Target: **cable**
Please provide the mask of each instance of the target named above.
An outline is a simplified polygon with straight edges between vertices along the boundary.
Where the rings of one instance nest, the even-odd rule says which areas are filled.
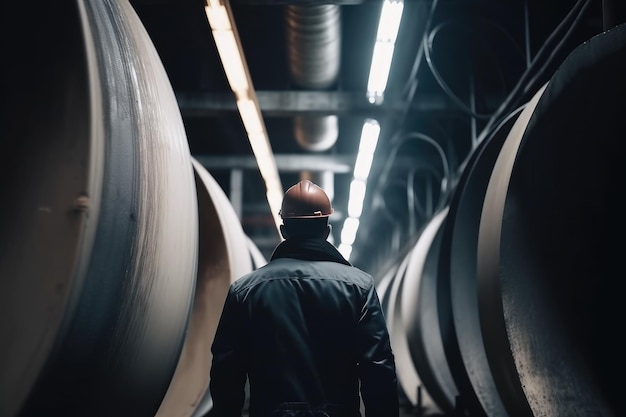
[[[434,15],[436,9],[438,4],[438,0],[432,0],[431,6],[425,25],[424,31],[422,36],[422,40],[419,45],[411,70],[407,79],[407,81],[402,89],[401,94],[402,95],[406,94],[409,101],[414,91],[417,84],[417,75],[421,61],[423,50],[424,44],[423,40],[427,33],[429,33],[432,22]]]
[[[434,147],[440,157],[443,171],[441,183],[441,191],[436,211],[443,207],[449,195],[451,180],[449,166],[445,152],[441,146],[434,139],[427,135],[419,132],[411,132],[400,135],[396,135],[391,142],[391,152],[386,161],[378,181],[377,188],[379,190],[386,185],[392,165],[401,146],[405,144],[408,140],[412,139],[424,141]]]
[[[565,42],[571,35],[573,31],[578,25],[584,14],[591,2],[592,1],[588,1],[580,7],[582,8],[578,13],[573,23],[567,31],[564,36],[554,49],[550,53],[549,57],[544,64],[539,70],[535,76],[528,82],[524,90],[524,95],[532,92],[534,93],[536,89],[535,84],[539,83],[539,78],[545,71],[549,65],[555,57]]]
[[[440,30],[447,26],[461,22],[467,18],[457,18],[442,22],[436,26],[423,38],[424,48],[424,52],[427,63],[436,81],[453,102],[464,112],[470,116],[479,119],[489,119],[494,113],[486,114],[477,113],[461,100],[448,85],[439,72],[432,59],[433,41]],[[478,18],[475,17],[471,19],[493,27],[505,34],[507,38],[511,41],[522,58],[524,58],[524,54],[520,47],[510,34],[500,26],[486,19]],[[505,83],[502,71],[500,69],[499,73],[503,86]],[[501,90],[506,91],[505,86]]]
[[[566,16],[549,36],[533,59],[531,64],[520,78],[514,88],[486,124],[478,138],[478,142],[482,141],[485,137],[489,135],[494,124],[498,123],[500,118],[512,107],[516,105],[524,97],[518,93],[528,91],[531,87],[527,87],[527,78],[533,76],[532,80],[536,82],[537,77],[543,72],[551,62],[559,48],[563,45],[565,40],[571,33],[582,14],[592,1],[590,0],[578,0],[576,4],[572,7]],[[534,72],[535,67],[544,61],[544,55],[549,55],[536,74]],[[569,26],[564,37],[557,39],[566,26]],[[555,46],[551,45],[556,42]]]
[[[485,141],[492,138],[494,136],[512,119],[517,117],[523,110],[526,107],[527,103],[525,103],[508,114],[505,118],[499,121],[497,126],[491,131]],[[465,159],[459,164],[458,173],[463,172],[467,164],[473,155],[473,152],[469,152]]]

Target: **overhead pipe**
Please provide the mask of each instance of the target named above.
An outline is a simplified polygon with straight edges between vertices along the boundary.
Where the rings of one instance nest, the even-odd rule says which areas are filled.
[[[192,304],[197,264],[198,240],[197,202],[188,143],[175,96],[152,42],[128,1],[79,1],[40,5],[34,15],[26,4],[12,3],[4,9],[13,42],[3,44],[8,82],[3,93],[9,104],[4,124],[6,145],[2,154],[2,185],[5,201],[0,210],[2,245],[0,260],[0,416],[55,416],[154,416],[168,387],[181,351]]]
[[[313,5],[286,5],[284,10],[287,30],[287,52],[290,77],[295,86],[307,90],[323,90],[334,86],[338,78],[340,67],[341,41],[341,6],[336,4],[315,4]],[[336,143],[339,134],[338,117],[334,115],[310,116],[295,115],[294,120],[294,133],[297,143],[305,150],[315,152],[327,151]],[[333,173],[307,172],[302,174],[302,179],[309,179],[328,190],[333,188],[334,180]]]

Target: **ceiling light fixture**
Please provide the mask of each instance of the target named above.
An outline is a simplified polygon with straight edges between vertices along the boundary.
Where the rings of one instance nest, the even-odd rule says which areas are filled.
[[[375,119],[366,119],[362,128],[361,137],[353,173],[353,179],[350,185],[348,204],[348,216],[344,221],[341,233],[341,242],[338,248],[339,252],[347,259],[349,259],[358,229],[366,191],[366,185],[378,140],[380,131],[380,125]]]
[[[371,64],[367,88],[367,97],[370,103],[382,103],[384,91],[385,91],[394,50],[395,44],[404,6],[403,0],[384,0],[383,2]]]
[[[222,64],[231,89],[236,96],[237,106],[253,152],[266,187],[266,195],[275,224],[278,233],[281,222],[279,212],[283,194],[283,189],[280,179],[276,162],[273,154],[252,82],[245,59],[228,0],[207,0],[205,10]]]
[[[373,160],[380,132],[380,125],[376,120],[366,119],[362,129],[359,148],[354,167],[353,179],[351,183],[348,201],[348,218],[345,219],[341,233],[341,242],[338,248],[339,252],[348,260],[352,252],[352,248],[360,222],[360,218],[366,191],[367,180]],[[371,104],[382,104],[392,60],[395,43],[401,20],[404,6],[403,0],[384,0],[382,6],[370,70],[367,89],[367,97]]]

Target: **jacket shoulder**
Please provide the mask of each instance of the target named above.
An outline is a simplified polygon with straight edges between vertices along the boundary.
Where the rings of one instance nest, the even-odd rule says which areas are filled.
[[[311,279],[325,279],[341,281],[347,284],[355,285],[365,290],[369,289],[374,286],[374,281],[372,276],[359,268],[330,261],[308,261],[291,258],[280,258],[270,262],[254,271],[247,273],[232,283],[232,288],[235,292],[239,292],[261,283],[276,279],[310,278]]]

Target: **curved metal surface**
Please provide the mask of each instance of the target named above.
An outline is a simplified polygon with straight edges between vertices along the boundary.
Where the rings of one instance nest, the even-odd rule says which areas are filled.
[[[402,284],[399,302],[396,307],[400,309],[401,319],[408,342],[411,357],[420,378],[426,390],[441,410],[446,413],[453,413],[458,392],[451,373],[445,355],[438,315],[438,306],[441,302],[437,295],[438,265],[442,226],[445,222],[449,209],[445,207],[433,216],[420,234],[419,238],[411,252]]]
[[[387,308],[389,301],[390,289],[391,285],[399,267],[399,263],[394,263],[384,274],[382,277],[377,280],[376,285],[376,289],[383,311],[387,312]]]
[[[56,203],[78,192],[87,193],[79,210],[88,220],[83,235],[73,239],[83,245],[78,248],[73,270],[41,270],[45,277],[30,290],[42,291],[42,286],[69,296],[51,351],[45,357],[45,363],[19,412],[19,416],[42,415],[145,416],[154,415],[167,389],[179,357],[190,312],[196,275],[198,242],[197,204],[188,144],[175,97],[155,49],[140,21],[127,1],[78,1],[70,7],[65,4],[59,13],[52,7],[50,14],[58,18],[49,32],[53,38],[61,27],[82,43],[83,52],[75,51],[64,61],[53,61],[56,75],[64,84],[50,88],[59,94],[50,99],[46,110],[57,116],[59,125],[69,130],[72,125],[83,127],[79,137],[58,136],[56,140],[68,140],[46,148],[59,162],[60,172],[45,172],[51,176],[60,174],[51,201]],[[58,229],[40,252],[53,259],[58,252],[62,261],[68,251],[66,240],[52,241],[52,237],[63,235]],[[72,226],[73,206],[67,201],[47,212],[61,211],[65,228]],[[88,171],[90,183],[81,190],[72,178],[84,176]],[[93,243],[86,244],[79,239],[93,232]],[[47,131],[40,132],[42,143],[53,138]],[[58,303],[41,306],[57,314]],[[38,194],[33,200],[41,204],[49,200]],[[75,139],[78,151],[67,147]],[[56,51],[60,48],[57,38],[52,48]],[[27,297],[19,301],[32,304],[32,300]],[[55,181],[41,177],[42,184]],[[34,262],[40,269],[49,266]],[[18,324],[24,318],[12,317]],[[48,22],[51,15],[41,13]],[[29,244],[40,245],[37,238]],[[58,80],[46,79],[46,85]]]
[[[418,403],[417,392],[421,382],[418,376],[412,361],[408,347],[408,343],[400,321],[401,318],[396,311],[396,302],[401,282],[406,271],[406,267],[408,263],[409,256],[408,254],[400,261],[394,276],[384,292],[384,296],[387,300],[385,313],[390,340],[395,358],[397,375],[400,387],[413,406]]]
[[[442,227],[442,232],[439,257],[437,298],[440,302],[438,306],[440,325],[444,348],[448,364],[459,393],[460,408],[465,409],[474,417],[507,417],[508,414],[500,398],[487,361],[480,324],[477,292],[476,261],[480,215],[489,178],[500,149],[512,126],[523,109],[523,107],[512,113],[491,137],[485,139],[473,153],[456,186],[450,202],[449,211],[445,222]]]
[[[511,170],[527,125],[546,87],[544,84],[529,102],[515,122],[504,143],[496,160],[487,188],[479,225],[477,256],[477,274],[479,315],[488,363],[502,401],[509,414],[520,416],[529,416],[533,415],[524,393],[509,342],[506,327],[506,319],[504,315],[500,274],[500,230],[505,197]]]
[[[489,277],[499,279],[502,316],[519,382],[533,415],[620,416],[626,413],[621,391],[614,383],[622,377],[617,363],[621,361],[621,348],[614,343],[614,331],[621,326],[621,304],[615,271],[621,270],[621,259],[626,247],[623,240],[626,224],[622,211],[620,192],[626,179],[623,168],[626,158],[625,127],[623,98],[626,94],[626,26],[622,25],[590,39],[571,53],[551,79],[524,134],[516,160],[506,165],[508,178],[502,181],[507,188],[490,197],[490,203],[500,211],[493,211],[492,222],[501,219],[500,233],[489,236],[499,247],[499,256],[492,260],[492,267],[499,267],[499,273]]]
[[[3,203],[0,207],[0,416],[14,416],[21,409],[41,372],[57,337],[63,330],[63,317],[72,314],[84,277],[86,263],[91,252],[99,216],[101,197],[104,136],[101,121],[101,93],[99,85],[90,73],[95,67],[94,50],[84,46],[80,10],[71,1],[60,4],[41,4],[38,13],[31,13],[31,5],[21,2],[11,2],[3,6],[3,12],[11,19],[4,19],[3,32],[10,42],[3,42],[4,70],[3,99],[8,104],[3,109],[3,150],[0,154],[0,179],[3,192]],[[32,31],[32,27],[38,27],[46,36]],[[42,77],[41,66],[46,68]]]
[[[341,36],[341,7],[336,4],[313,4],[309,5],[285,5],[285,17],[287,28],[287,32],[289,67],[291,77],[295,83],[302,87],[313,89],[322,89],[330,87],[335,83],[339,73],[340,62]]]
[[[294,135],[298,144],[304,149],[311,151],[320,152],[330,149],[337,141],[339,134],[339,121],[338,117],[334,115],[322,116],[304,116],[296,115],[294,118]]]
[[[331,87],[336,83],[339,74],[341,45],[341,6],[335,4],[285,5],[285,17],[287,29],[287,42],[288,64],[291,78],[298,87],[308,89],[319,90]],[[333,115],[325,116],[294,116],[294,135],[299,145],[303,148],[310,151],[322,151],[330,149],[336,142],[339,134],[338,117]]]
[[[231,282],[252,270],[252,263],[248,250],[248,239],[243,230],[236,213],[230,201],[219,185],[206,169],[194,158],[192,158],[198,201],[199,227],[199,260],[193,308],[183,348],[176,370],[164,399],[156,415],[165,417],[174,416],[203,416],[210,409],[212,404],[208,387],[210,379],[209,374],[212,360],[211,347],[228,289]]]
[[[390,340],[396,363],[396,371],[399,384],[399,387],[413,407],[419,406],[437,411],[439,410],[438,406],[432,400],[428,392],[419,394],[424,387],[416,368],[410,350],[406,332],[406,327],[402,321],[401,302],[403,281],[405,277],[412,249],[401,259],[394,276],[384,293],[389,295],[383,298],[387,300],[385,314]]]

